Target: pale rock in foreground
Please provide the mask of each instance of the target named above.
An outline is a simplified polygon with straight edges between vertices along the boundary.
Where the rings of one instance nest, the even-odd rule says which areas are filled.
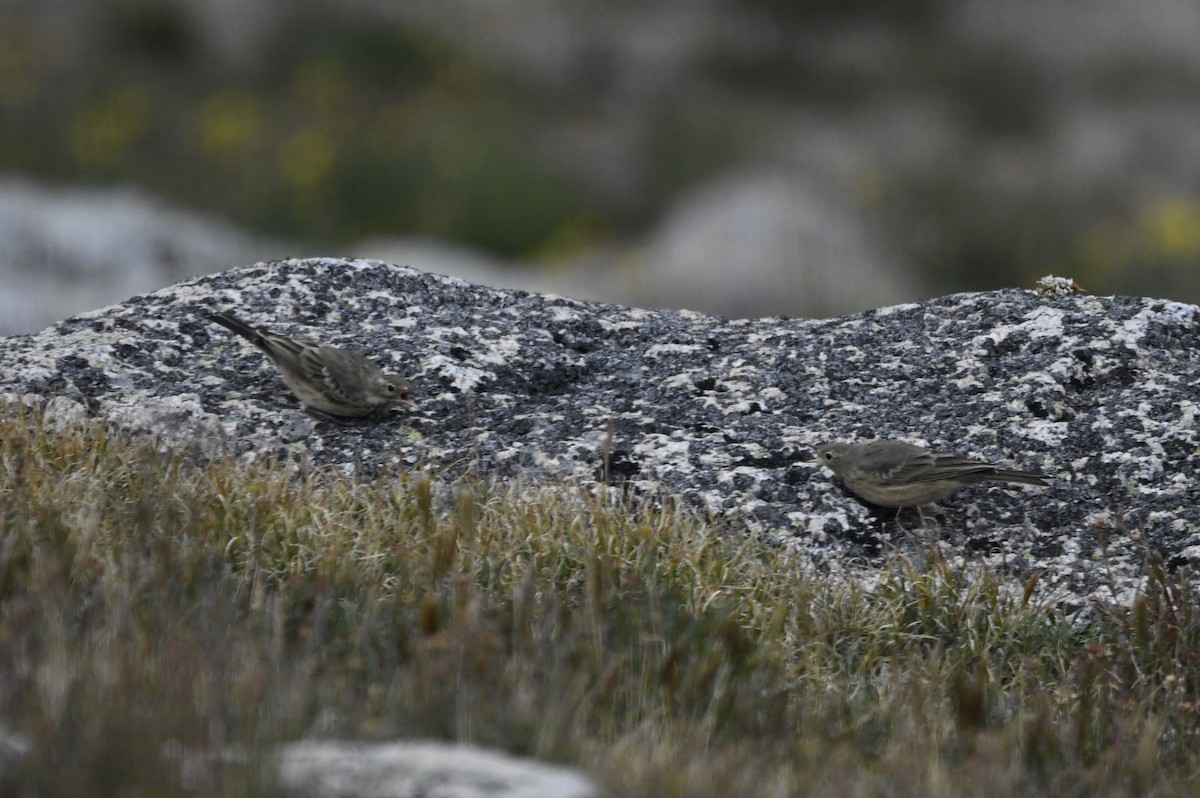
[[[596,785],[577,772],[472,746],[419,742],[404,742],[375,744],[340,742],[304,742],[286,745],[280,755],[280,786],[284,795],[294,798],[501,798],[599,798],[602,794]]]

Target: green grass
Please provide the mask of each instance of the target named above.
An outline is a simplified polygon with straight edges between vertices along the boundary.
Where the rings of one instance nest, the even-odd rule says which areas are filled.
[[[840,578],[798,573],[784,552],[679,510],[619,505],[561,486],[504,486],[483,479],[448,485],[411,473],[360,485],[330,473],[222,461],[198,464],[94,427],[59,430],[10,407],[0,419],[0,723],[32,741],[33,753],[0,771],[3,794],[270,795],[271,771],[261,763],[282,742],[304,738],[461,740],[580,767],[617,796],[954,795],[1191,795],[1196,790],[1200,629],[1193,592],[1149,561],[1151,591],[1132,608],[1100,607],[1091,625],[1070,624],[1058,607],[1037,605],[983,572],[894,560],[871,591]]]

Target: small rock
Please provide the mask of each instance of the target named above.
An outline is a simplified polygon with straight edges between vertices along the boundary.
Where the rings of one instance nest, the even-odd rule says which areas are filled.
[[[280,784],[285,795],[295,798],[498,798],[599,798],[602,794],[598,787],[584,776],[570,769],[514,757],[474,746],[424,742],[401,742],[374,744],[331,741],[295,743],[285,746],[280,755]]]

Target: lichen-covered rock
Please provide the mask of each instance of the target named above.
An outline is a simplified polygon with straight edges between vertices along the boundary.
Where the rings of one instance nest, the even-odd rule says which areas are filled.
[[[4,363],[0,393],[49,403],[55,416],[82,412],[160,435],[165,445],[254,454],[304,453],[309,461],[368,476],[422,468],[448,478],[464,472],[591,485],[599,481],[639,495],[673,494],[740,529],[795,550],[799,564],[827,569],[880,561],[893,548],[921,550],[934,533],[950,551],[1020,579],[1041,572],[1040,590],[1077,604],[1096,590],[1111,599],[1136,588],[1147,552],[1159,552],[1172,570],[1200,560],[1200,433],[1195,422],[1200,393],[1200,316],[1195,306],[1138,297],[1046,296],[1023,290],[958,295],[826,321],[721,319],[688,312],[639,310],[487,288],[374,261],[315,259],[261,264],[191,281],[57,324],[41,334],[0,340]],[[1051,489],[977,485],[916,513],[881,511],[860,504],[828,474],[807,464],[820,440],[898,437],[1054,475]],[[276,330],[358,348],[412,381],[417,410],[398,410],[382,422],[338,422],[306,416],[262,354],[201,316],[219,308]]]

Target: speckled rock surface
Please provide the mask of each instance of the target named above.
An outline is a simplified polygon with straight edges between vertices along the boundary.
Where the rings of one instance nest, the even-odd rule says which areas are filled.
[[[936,534],[948,559],[965,559],[1020,580],[1040,572],[1040,593],[1079,607],[1093,594],[1124,601],[1137,588],[1148,552],[1160,553],[1168,569],[1187,575],[1200,559],[1200,438],[1195,417],[1200,396],[1200,313],[1195,306],[1138,297],[1046,296],[1024,290],[958,295],[831,320],[728,320],[685,312],[639,310],[480,287],[379,262],[318,259],[254,265],[182,284],[58,324],[36,336],[4,339],[0,393],[46,403],[56,416],[95,415],[207,451],[228,446],[247,454],[305,452],[310,461],[365,475],[422,468],[447,477],[469,472],[591,485],[606,472],[610,485],[637,495],[673,494],[727,522],[726,528],[794,549],[801,566],[825,569],[877,564],[896,550],[920,554]],[[850,496],[831,475],[807,464],[818,441],[897,437],[1055,475],[1051,489],[980,485],[961,491],[917,515],[869,508]],[[335,422],[306,416],[260,352],[198,315],[221,308],[277,330],[356,347],[413,381],[418,410],[398,409],[383,422]]]

